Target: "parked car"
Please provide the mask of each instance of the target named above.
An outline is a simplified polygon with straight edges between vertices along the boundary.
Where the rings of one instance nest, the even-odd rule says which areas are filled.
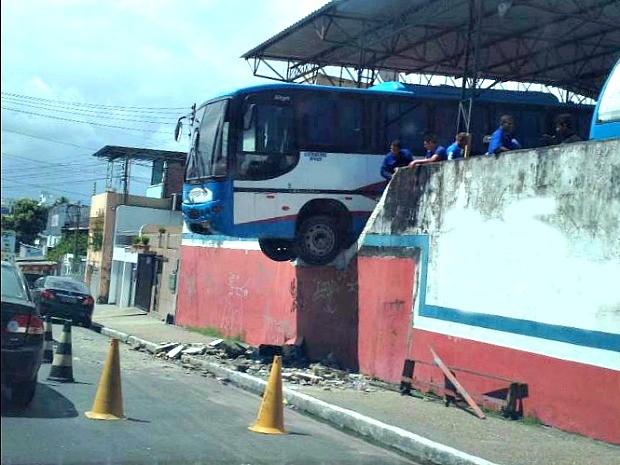
[[[42,360],[44,332],[44,326],[30,293],[24,276],[18,268],[10,262],[1,261],[1,322],[2,326],[1,339],[1,379],[2,385],[10,390],[12,402],[19,407],[26,407],[31,401],[35,393],[38,373]]]
[[[94,305],[94,300],[87,285],[70,277],[46,276],[35,280],[33,293],[34,292],[36,305],[41,315],[48,315],[59,318],[71,320],[73,324],[79,324],[87,328],[91,327],[92,316]]]

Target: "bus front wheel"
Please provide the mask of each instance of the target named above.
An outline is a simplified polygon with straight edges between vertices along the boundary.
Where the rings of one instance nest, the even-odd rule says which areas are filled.
[[[299,255],[302,260],[311,265],[325,265],[333,261],[339,253],[342,239],[342,234],[337,221],[334,217],[326,215],[317,215],[304,220],[300,225],[297,234],[297,239],[299,250]]]
[[[282,239],[269,239],[263,238],[259,240],[259,245],[262,252],[270,259],[276,261],[289,261],[297,258],[297,254],[294,245],[293,241]]]

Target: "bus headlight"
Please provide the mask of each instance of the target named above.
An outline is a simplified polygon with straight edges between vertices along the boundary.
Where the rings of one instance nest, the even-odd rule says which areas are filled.
[[[209,189],[201,188],[193,188],[188,194],[188,198],[191,203],[204,203],[213,200],[213,193]]]

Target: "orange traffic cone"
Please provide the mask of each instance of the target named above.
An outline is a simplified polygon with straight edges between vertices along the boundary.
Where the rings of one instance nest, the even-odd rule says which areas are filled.
[[[264,393],[256,424],[248,429],[259,433],[270,434],[285,434],[283,416],[284,416],[283,405],[282,383],[281,372],[281,356],[274,356],[274,360],[268,381],[266,389]]]
[[[91,411],[85,412],[86,417],[91,419],[108,420],[119,420],[124,419],[121,383],[120,364],[120,358],[117,338],[110,341],[110,347],[95,398]]]

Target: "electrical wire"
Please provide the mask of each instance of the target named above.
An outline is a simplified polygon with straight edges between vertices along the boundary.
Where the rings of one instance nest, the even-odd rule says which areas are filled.
[[[13,97],[28,100],[51,102],[61,104],[96,108],[100,108],[124,110],[138,110],[143,111],[147,110],[151,111],[170,110],[187,110],[187,107],[148,107],[126,106],[82,103],[48,99],[23,95],[19,94],[5,92],[1,92],[1,95],[9,97]]]
[[[170,118],[168,118],[168,122],[163,121],[153,121],[134,119],[115,117],[112,113],[106,114],[99,111],[89,110],[76,110],[70,111],[70,110],[46,106],[36,105],[31,105],[27,103],[21,103],[13,101],[9,101],[8,104],[17,104],[23,107],[38,109],[45,111],[53,111],[58,113],[62,113],[81,116],[89,116],[94,113],[95,117],[118,121],[136,122],[141,123],[149,124],[172,125],[176,125],[176,122],[169,122]]]
[[[133,131],[166,134],[168,133],[166,132],[155,130],[145,129],[131,128],[123,126],[110,125],[102,123],[98,123],[90,121],[77,120],[66,118],[58,117],[32,112],[11,108],[4,107],[0,107],[3,109],[9,111],[52,119],[69,122],[99,126]]]

